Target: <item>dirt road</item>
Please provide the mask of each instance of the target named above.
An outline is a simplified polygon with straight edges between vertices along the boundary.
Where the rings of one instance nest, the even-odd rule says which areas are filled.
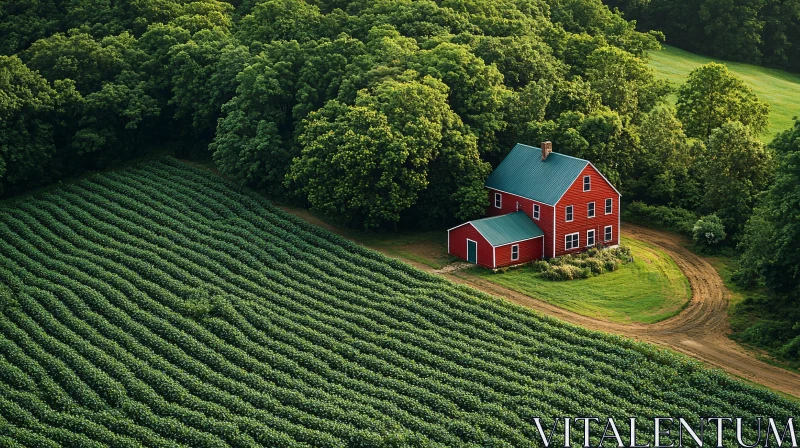
[[[650,342],[680,352],[735,375],[784,393],[800,397],[800,375],[758,360],[754,355],[727,337],[730,329],[727,313],[729,293],[715,269],[705,260],[682,246],[682,237],[669,233],[625,223],[622,227],[623,235],[657,246],[670,255],[688,279],[692,289],[692,298],[686,308],[676,316],[654,324],[627,324],[613,323],[577,314],[509,289],[470,275],[460,274],[458,270],[435,270],[428,266],[408,260],[403,260],[421,269],[441,275],[455,282],[467,284],[495,296],[502,297],[515,303],[587,328],[626,336],[637,340]],[[287,208],[289,212],[341,235],[340,230],[323,222],[304,210]]]
[[[800,375],[758,360],[755,356],[727,337],[730,330],[727,313],[727,304],[729,292],[714,268],[707,262],[681,245],[681,236],[629,224],[622,226],[623,235],[658,246],[670,255],[689,280],[692,290],[692,298],[687,307],[678,315],[655,324],[622,324],[608,322],[577,314],[472,276],[449,274],[444,275],[455,281],[468,284],[489,293],[541,312],[591,329],[618,334],[667,347],[754,382],[788,394],[800,397]]]

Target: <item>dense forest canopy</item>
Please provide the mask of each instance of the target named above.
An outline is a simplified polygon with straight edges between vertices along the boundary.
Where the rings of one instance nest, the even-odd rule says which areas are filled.
[[[603,0],[612,8],[618,8],[625,12],[627,18],[636,20],[639,27],[652,30],[660,30],[665,34],[668,43],[690,51],[735,61],[754,63],[800,72],[800,0]]]
[[[702,167],[726,162],[705,149],[714,138],[715,148],[734,138],[752,138],[764,129],[768,108],[722,66],[703,67],[680,91],[677,111],[662,104],[673,88],[655,78],[646,61],[647,52],[658,49],[660,33],[643,33],[599,0],[339,1],[267,0],[222,1],[144,0],[115,2],[28,0],[0,5],[3,98],[0,167],[1,188],[7,195],[145,153],[155,144],[170,143],[184,157],[211,159],[224,174],[279,196],[306,204],[355,226],[377,227],[399,223],[439,224],[480,215],[487,201],[482,182],[515,143],[552,140],[557,151],[592,160],[629,199],[720,214],[728,227],[739,225],[730,218],[740,207],[720,199],[712,206],[705,204],[703,186],[714,173]],[[769,152],[758,163],[769,164]]]
[[[660,31],[644,32],[599,0],[21,0],[0,2],[0,193],[5,197],[169,146],[180,157],[212,161],[223,174],[285,200],[295,201],[355,227],[436,226],[482,215],[488,203],[483,181],[492,169],[515,144],[552,140],[556,151],[591,160],[623,193],[627,209],[693,233],[698,243],[739,245],[745,253],[740,278],[752,283],[763,282],[781,300],[797,303],[797,128],[780,135],[767,148],[756,137],[765,130],[770,108],[724,66],[713,63],[697,68],[682,87],[657,80],[646,61],[665,36]],[[610,2],[646,28],[663,30],[671,43],[736,59],[797,69],[800,62],[799,1],[627,0]],[[665,102],[670,92],[677,96],[676,108]]]

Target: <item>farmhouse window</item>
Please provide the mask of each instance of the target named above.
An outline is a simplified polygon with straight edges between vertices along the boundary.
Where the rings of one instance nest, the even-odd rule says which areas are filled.
[[[500,209],[502,206],[502,195],[499,193],[495,193],[494,200],[494,207]]]
[[[578,232],[566,235],[565,240],[565,248],[566,250],[575,249],[579,247],[579,234]]]
[[[591,189],[591,180],[590,176],[584,176],[583,179],[583,191],[590,191]]]
[[[588,248],[595,245],[595,230],[588,230],[587,233],[587,240],[586,244]]]
[[[533,219],[539,220],[540,218],[540,207],[538,204],[534,204],[533,207]]]
[[[611,198],[609,198],[605,200],[605,214],[607,215],[612,213],[613,211],[613,199]]]
[[[566,222],[569,222],[573,221],[573,206],[569,205],[571,206],[566,206],[565,210],[566,218]]]
[[[611,241],[612,239],[612,226],[606,226],[604,229],[604,241]]]
[[[589,202],[587,205],[587,216],[588,218],[592,218],[595,217],[595,202]]]
[[[511,260],[514,261],[518,260],[519,258],[519,245],[515,244],[516,245],[512,245],[511,250]]]

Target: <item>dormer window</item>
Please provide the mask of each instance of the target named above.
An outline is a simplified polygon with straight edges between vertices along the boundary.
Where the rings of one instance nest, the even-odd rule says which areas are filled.
[[[583,190],[584,192],[592,190],[591,189],[591,177],[589,176],[584,176],[583,179]]]

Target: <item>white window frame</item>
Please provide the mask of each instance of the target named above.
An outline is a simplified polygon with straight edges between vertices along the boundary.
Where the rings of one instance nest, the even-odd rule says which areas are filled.
[[[569,205],[565,207],[565,222],[572,222],[574,219],[574,207],[573,205]]]
[[[594,218],[596,215],[596,208],[595,203],[596,202],[592,201],[587,203],[587,218]]]
[[[612,241],[613,239],[613,227],[614,226],[610,225],[604,227],[604,242]]]
[[[580,248],[580,237],[579,232],[575,232],[570,234],[565,235],[565,250],[571,250]],[[573,235],[574,236],[576,240],[573,245],[572,243],[572,239]]]
[[[515,244],[511,246],[511,261],[515,261],[519,260],[519,244]]]
[[[502,194],[497,192],[495,192],[494,201],[494,207],[498,209],[501,209],[502,207]]]
[[[540,206],[537,204],[533,204],[533,211],[532,215],[533,219],[538,220],[540,219]]]
[[[595,231],[596,230],[592,229],[591,230],[587,230],[586,241],[586,247],[591,247],[595,245],[596,243],[596,238]],[[589,243],[590,239],[590,234],[591,236],[591,244]]]
[[[591,177],[590,175],[586,175],[584,176],[583,177],[583,190],[584,192],[591,191]],[[587,189],[587,185],[588,183],[588,187]]]
[[[605,199],[605,215],[608,215],[613,213],[613,198],[609,198]]]

